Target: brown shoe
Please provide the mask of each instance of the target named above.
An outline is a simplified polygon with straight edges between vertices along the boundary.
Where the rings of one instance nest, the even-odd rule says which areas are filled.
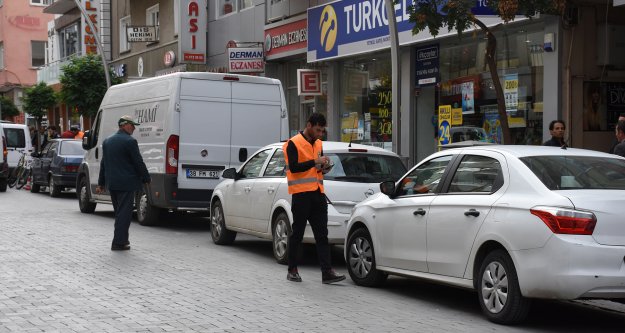
[[[340,274],[336,273],[333,269],[331,269],[322,273],[322,283],[325,284],[329,284],[342,281],[346,279],[345,275]]]

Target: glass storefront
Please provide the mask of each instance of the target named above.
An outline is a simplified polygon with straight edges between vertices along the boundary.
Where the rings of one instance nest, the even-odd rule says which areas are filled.
[[[392,150],[392,110],[391,67],[390,52],[383,52],[355,58],[351,58],[340,63],[339,84],[340,97],[339,102],[340,132],[340,140],[344,142],[351,142],[372,145]]]
[[[497,100],[492,78],[484,56],[487,42],[482,32],[474,35],[468,34],[461,39],[457,38],[444,39],[440,44],[440,82],[437,86],[437,104],[433,111],[436,117],[439,106],[451,106],[453,121],[449,135],[450,142],[472,140],[502,143],[501,123],[497,109]],[[497,50],[496,55],[499,77],[504,90],[504,96],[511,135],[513,142],[506,144],[519,144],[540,145],[542,141],[543,111],[543,41],[544,31],[541,25],[526,26],[504,25],[494,30],[497,41]]]

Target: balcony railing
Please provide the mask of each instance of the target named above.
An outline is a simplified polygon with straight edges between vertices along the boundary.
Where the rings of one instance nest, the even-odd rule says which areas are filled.
[[[81,56],[80,52],[73,55],[51,63],[49,63],[41,67],[37,71],[37,82],[44,82],[48,85],[59,83],[59,78],[61,74],[61,69],[64,65],[68,63],[71,57],[77,56]]]

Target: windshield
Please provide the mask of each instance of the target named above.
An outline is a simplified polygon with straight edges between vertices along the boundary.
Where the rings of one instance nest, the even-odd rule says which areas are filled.
[[[606,189],[625,190],[625,160],[615,158],[603,157],[577,156],[532,156],[521,158],[521,161],[542,181],[545,186],[551,190],[594,189]]]
[[[83,155],[84,153],[81,142],[79,141],[63,141],[61,144],[60,153],[58,154],[63,155]]]
[[[324,180],[331,180],[351,182],[376,183],[388,180],[396,181],[406,173],[406,168],[397,156],[356,153],[338,153],[336,154],[327,154],[334,166],[329,173],[324,175]]]

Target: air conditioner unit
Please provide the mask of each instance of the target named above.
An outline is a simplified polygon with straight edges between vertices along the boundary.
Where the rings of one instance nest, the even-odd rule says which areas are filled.
[[[609,66],[618,69],[625,69],[625,37],[625,25],[611,25],[606,23],[597,25],[597,44],[596,48],[597,54],[597,65],[602,66]]]

